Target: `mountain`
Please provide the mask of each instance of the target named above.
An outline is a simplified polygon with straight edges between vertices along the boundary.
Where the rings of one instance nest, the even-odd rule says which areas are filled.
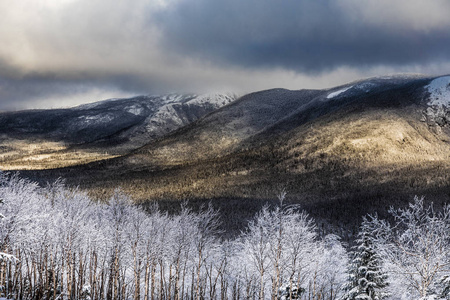
[[[119,186],[139,203],[148,203],[156,199],[164,207],[169,208],[183,199],[189,199],[192,205],[201,205],[206,200],[220,208],[227,217],[227,222],[239,223],[284,189],[288,194],[287,203],[300,204],[317,219],[341,225],[345,222],[357,226],[363,214],[377,212],[382,214],[391,206],[405,205],[416,195],[423,195],[438,205],[450,201],[450,76],[435,77],[403,75],[368,79],[325,90],[297,90],[275,89],[248,94],[178,129],[151,141],[123,155],[73,167],[43,171],[29,171],[21,174],[45,183],[58,177],[66,178],[69,185],[79,186],[99,198],[107,197]],[[120,137],[125,138],[131,131],[124,131]]]
[[[173,94],[162,96],[143,96],[126,99],[112,99],[67,109],[21,111],[0,113],[0,169],[34,169],[58,167],[90,162],[96,160],[109,158],[124,154],[190,123],[207,114],[235,100],[236,96],[223,94],[197,95],[182,95]]]

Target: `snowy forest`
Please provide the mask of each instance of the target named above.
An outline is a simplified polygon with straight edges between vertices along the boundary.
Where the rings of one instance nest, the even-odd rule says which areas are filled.
[[[373,215],[364,216],[357,239],[351,247],[342,243],[337,235],[318,236],[314,221],[298,207],[283,205],[284,193],[279,194],[279,207],[261,209],[238,236],[228,239],[220,230],[219,212],[208,206],[194,213],[185,203],[178,214],[169,214],[160,210],[156,205],[150,209],[144,209],[133,204],[128,196],[118,191],[106,202],[95,201],[82,191],[67,188],[60,181],[43,188],[14,174],[0,173],[0,274],[1,296],[10,299],[261,299],[341,299],[450,299],[450,206],[436,209],[419,197],[415,197],[407,208],[391,208],[389,221]]]

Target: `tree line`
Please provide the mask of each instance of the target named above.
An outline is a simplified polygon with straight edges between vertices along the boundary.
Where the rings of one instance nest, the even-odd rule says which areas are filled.
[[[362,224],[356,248],[348,249],[335,234],[319,237],[313,220],[297,206],[284,205],[285,192],[278,194],[279,205],[275,207],[263,207],[237,237],[227,238],[220,230],[220,214],[209,205],[194,213],[185,202],[178,214],[169,214],[160,210],[157,205],[145,210],[133,204],[128,196],[117,191],[105,202],[93,201],[88,195],[76,189],[68,189],[60,180],[43,188],[14,174],[0,173],[0,296],[12,299],[195,299],[417,299],[450,299],[450,206],[436,212],[432,206],[426,206],[422,198],[415,198],[409,207],[390,211],[394,219],[391,223],[375,216],[367,216]]]

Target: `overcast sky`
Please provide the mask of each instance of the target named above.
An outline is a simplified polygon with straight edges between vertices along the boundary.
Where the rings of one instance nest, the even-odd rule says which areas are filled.
[[[242,93],[277,87],[293,89],[330,87],[366,77],[403,73],[450,74],[450,1],[444,0],[192,0],[0,0],[0,110],[65,107],[104,99],[146,94],[161,94],[175,92],[221,92],[226,91]]]

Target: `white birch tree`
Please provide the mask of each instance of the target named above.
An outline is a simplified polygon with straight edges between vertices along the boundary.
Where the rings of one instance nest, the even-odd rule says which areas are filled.
[[[394,284],[395,289],[405,288],[403,293],[409,297],[425,298],[435,294],[433,288],[442,276],[448,275],[450,271],[450,206],[446,206],[439,212],[435,210],[432,204],[425,207],[424,198],[415,197],[414,201],[407,208],[397,209],[391,208],[390,212],[393,217],[393,222],[388,222],[372,216],[369,222],[373,237],[373,244],[376,245],[376,250],[385,263],[386,269],[394,278],[398,278],[399,284]]]

